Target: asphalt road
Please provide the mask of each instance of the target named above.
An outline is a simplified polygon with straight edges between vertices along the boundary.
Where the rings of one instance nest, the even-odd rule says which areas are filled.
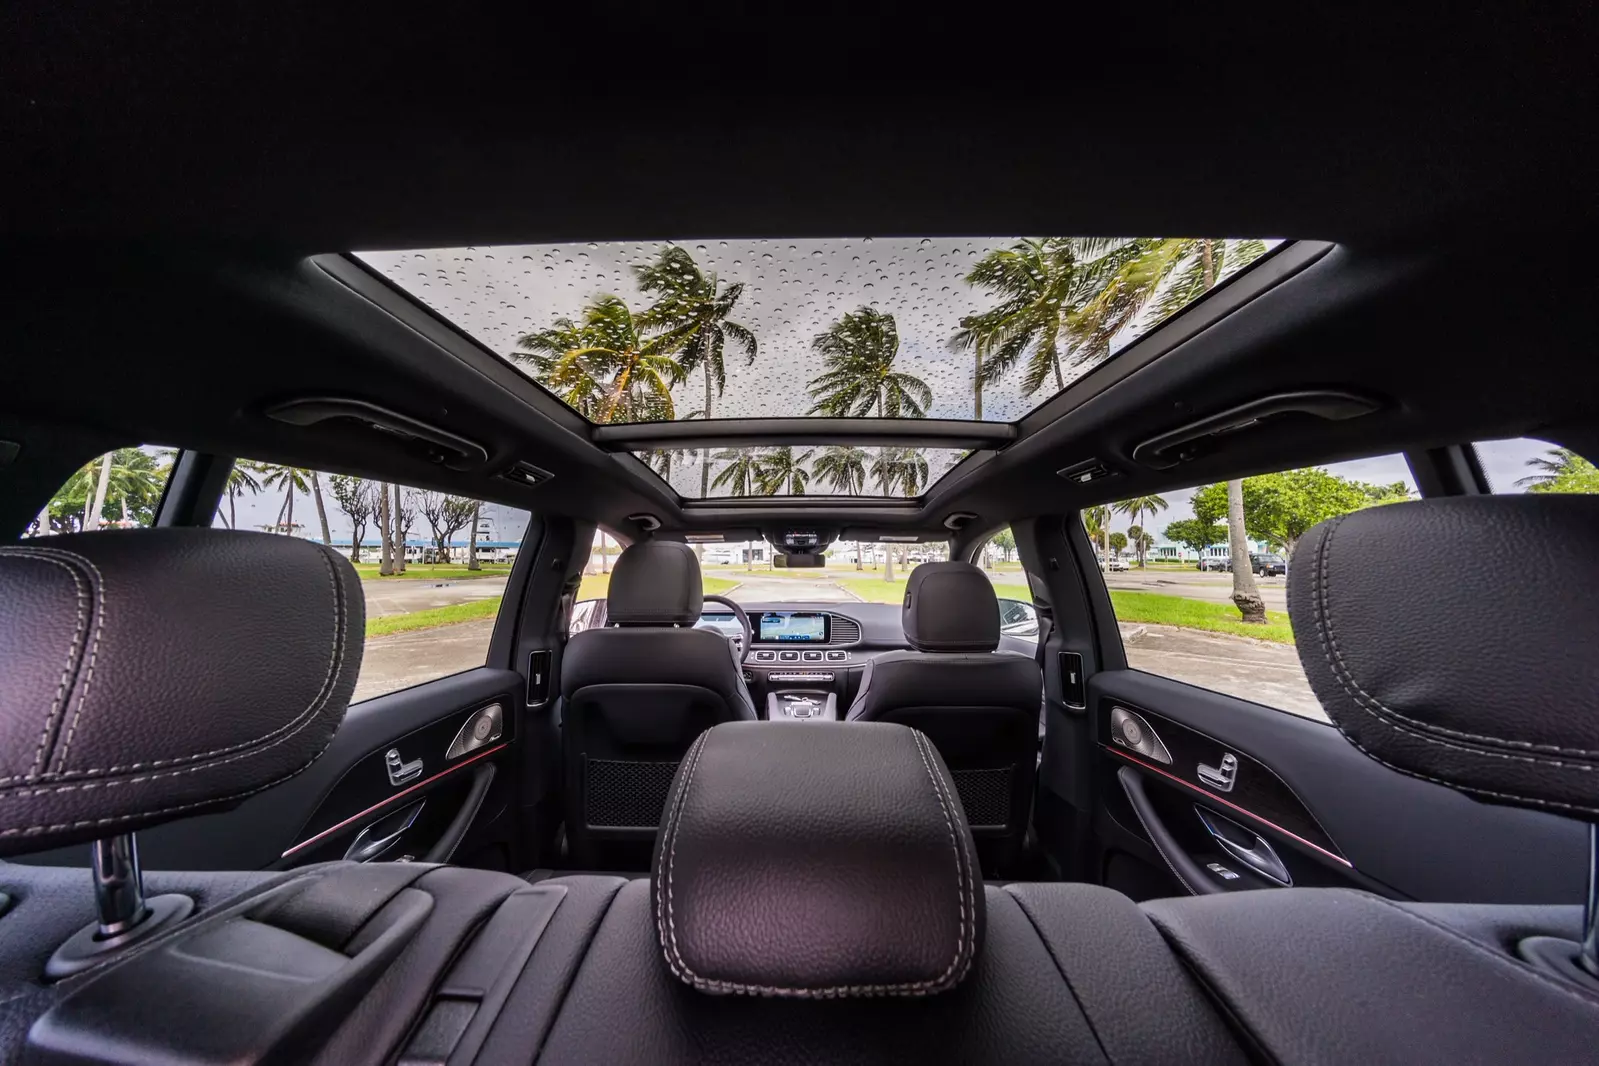
[[[1226,573],[1204,573],[1194,570],[1147,569],[1140,571],[1135,568],[1123,573],[1106,573],[1104,577],[1109,588],[1165,594],[1212,602],[1231,604],[1231,575]],[[1286,611],[1286,578],[1279,577],[1255,578],[1268,610]]]
[[[438,581],[426,579],[392,578],[363,580],[362,585],[366,600],[367,617],[372,618],[436,608],[502,595],[508,578],[499,576]]]

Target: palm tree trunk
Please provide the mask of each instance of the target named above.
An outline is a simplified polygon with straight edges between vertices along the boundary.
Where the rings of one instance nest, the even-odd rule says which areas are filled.
[[[705,365],[705,417],[709,420],[712,416],[713,394],[713,386],[710,363],[707,358]],[[701,499],[706,498],[709,494],[711,451],[708,447],[702,452],[702,472]]]
[[[1227,501],[1230,551],[1232,570],[1232,600],[1240,611],[1245,624],[1266,624],[1265,606],[1252,571],[1245,528],[1241,479],[1227,481]]]
[[[608,544],[607,545],[608,538],[605,532],[601,531],[600,536],[601,574],[609,574],[609,561],[607,552]]]
[[[326,512],[324,501],[322,496],[317,471],[311,470],[311,484],[313,496],[319,519],[323,545],[331,548],[331,534]]]
[[[399,483],[393,483],[393,504],[390,511],[394,527],[394,552],[393,567],[395,573],[404,573],[406,569],[406,546],[407,532],[403,527],[403,518],[401,514],[401,487]]]
[[[237,496],[236,492],[229,492],[229,529],[237,529],[236,510],[236,500]]]
[[[379,482],[377,497],[377,521],[380,537],[380,548],[379,571],[380,576],[387,576],[393,574],[391,535],[389,519],[389,492],[387,483]]]
[[[114,452],[107,452],[102,459],[92,503],[85,513],[83,525],[84,531],[91,531],[99,527],[101,520],[101,513],[106,497]]]
[[[974,375],[974,420],[982,420],[982,370],[983,354],[981,344],[974,344],[973,348],[976,353]]]
[[[294,525],[293,516],[294,488],[293,474],[291,470],[286,479],[287,487],[285,504],[286,516],[284,524],[285,532],[292,537]]]
[[[477,547],[478,533],[481,509],[481,501],[474,506],[471,531],[469,536],[467,552],[467,570],[472,571],[478,571],[482,568],[477,557]]]
[[[857,540],[854,545],[856,558],[855,562],[857,571],[864,571],[863,558],[863,551],[861,542]]]

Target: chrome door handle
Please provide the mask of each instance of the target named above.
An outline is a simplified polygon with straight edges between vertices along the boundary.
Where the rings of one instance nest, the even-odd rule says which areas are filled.
[[[1285,887],[1292,885],[1292,879],[1285,866],[1267,841],[1257,834],[1233,821],[1196,806],[1195,810],[1202,823],[1219,845],[1234,858],[1265,878]],[[1241,840],[1252,842],[1245,845]]]
[[[368,862],[380,856],[412,827],[425,802],[420,801],[396,815],[386,816],[367,826],[357,837],[345,854],[344,860],[354,862]]]
[[[1231,790],[1235,782],[1238,764],[1236,756],[1231,753],[1225,753],[1220,761],[1220,767],[1216,768],[1201,763],[1197,767],[1198,776],[1203,783],[1218,791],[1227,792]]]

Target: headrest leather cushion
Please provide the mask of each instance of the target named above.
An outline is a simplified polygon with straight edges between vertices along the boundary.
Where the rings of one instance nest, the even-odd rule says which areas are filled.
[[[1299,542],[1289,566],[1289,604],[1301,661],[1315,692],[1335,724],[1366,754],[1398,770],[1502,803],[1599,815],[1599,655],[1593,654],[1599,627],[1593,592],[1599,585],[1599,497],[1528,495],[1437,499],[1368,508],[1316,526]]]
[[[936,562],[921,564],[913,570],[907,582],[902,611],[903,629],[912,648],[928,652],[960,652],[993,651],[999,643],[1000,627],[997,597],[987,576],[977,566],[962,562]]]
[[[755,723],[720,724],[702,734],[679,767],[658,836],[652,881],[659,939],[667,966],[678,979],[704,992],[811,998],[931,995],[956,986],[970,969],[984,935],[984,895],[969,829],[944,764],[924,735],[905,726],[883,723]]]
[[[699,563],[691,547],[683,542],[648,540],[629,545],[619,556],[613,569],[607,595],[607,616],[610,622],[622,625],[691,625],[699,621],[703,602],[703,593]]]
[[[226,806],[300,772],[325,749],[344,714],[360,666],[364,635],[364,601],[353,567],[335,553],[309,541],[264,534],[194,529],[104,531],[31,540],[0,548],[0,855],[73,843]]]

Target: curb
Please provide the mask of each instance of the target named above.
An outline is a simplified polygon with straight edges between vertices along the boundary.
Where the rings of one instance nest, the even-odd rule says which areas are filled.
[[[1124,644],[1135,643],[1147,634],[1148,630],[1146,625],[1139,625],[1134,626],[1119,625],[1121,637]]]

